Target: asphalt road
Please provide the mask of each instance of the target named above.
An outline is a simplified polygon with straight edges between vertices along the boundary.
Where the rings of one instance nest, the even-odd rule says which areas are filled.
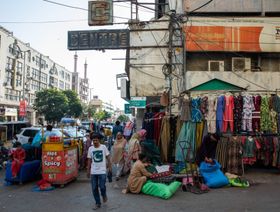
[[[253,183],[251,187],[246,189],[230,187],[226,188],[212,189],[209,193],[198,195],[178,190],[172,198],[168,200],[164,200],[154,197],[141,194],[137,195],[133,194],[122,194],[121,190],[125,185],[125,180],[124,178],[117,182],[107,183],[108,202],[101,207],[100,211],[155,212],[196,211],[213,211],[217,212],[256,211],[276,212],[280,211],[280,202],[279,198],[280,190],[280,171],[276,170],[271,170],[255,169],[247,171],[245,177]],[[85,173],[82,172],[76,181],[70,183],[63,188],[57,188],[51,191],[37,192],[31,191],[36,182],[32,182],[21,185],[13,185],[7,186],[4,182],[4,170],[0,171],[0,212],[61,212],[92,211],[92,207],[94,203],[89,180],[85,177]]]

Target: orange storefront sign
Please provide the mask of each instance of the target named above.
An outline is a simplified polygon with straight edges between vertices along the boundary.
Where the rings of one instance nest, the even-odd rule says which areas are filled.
[[[232,19],[228,18],[193,18],[183,26],[186,38],[186,51],[224,51],[247,52],[280,52],[280,30],[279,19],[271,18],[236,18]]]
[[[203,50],[212,51],[240,51],[261,52],[261,49],[259,41],[261,32],[264,27],[236,27],[214,26],[191,26],[185,27],[186,37],[186,45],[187,51],[199,51]]]
[[[19,111],[19,116],[25,116],[26,115],[26,111],[27,103],[25,100],[21,100],[20,102]]]

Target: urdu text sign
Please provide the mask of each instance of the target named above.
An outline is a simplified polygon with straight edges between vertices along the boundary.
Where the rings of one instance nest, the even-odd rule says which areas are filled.
[[[125,49],[129,47],[129,30],[125,29],[120,29],[122,30],[99,30],[77,31],[68,31],[68,49],[71,50],[91,50],[112,49]]]

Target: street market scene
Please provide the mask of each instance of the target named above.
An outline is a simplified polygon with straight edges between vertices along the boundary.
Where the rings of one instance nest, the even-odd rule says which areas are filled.
[[[4,3],[0,20],[0,211],[6,212],[53,211],[267,211],[279,211],[280,164],[280,1],[268,0],[173,0],[113,1],[109,0],[87,1],[62,0],[56,1],[13,0]],[[16,16],[12,15],[11,10],[15,10]]]

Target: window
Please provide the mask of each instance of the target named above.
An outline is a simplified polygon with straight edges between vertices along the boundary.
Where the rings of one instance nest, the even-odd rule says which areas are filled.
[[[18,74],[22,74],[23,72],[22,73],[23,69],[23,63],[18,61],[17,61],[17,65],[16,70]]]
[[[61,70],[60,70],[59,74],[60,72],[60,76],[63,80],[64,78],[64,72],[65,71]]]
[[[38,81],[32,80],[31,85],[31,89],[35,91],[39,91],[39,82]]]
[[[11,71],[12,70],[13,60],[12,58],[8,57],[7,56],[6,70],[7,71]]]
[[[66,83],[65,84],[65,90],[70,90],[70,84]]]
[[[5,94],[5,99],[11,101],[20,101],[20,91],[16,91],[11,89],[6,89]]]
[[[47,74],[43,73],[41,73],[41,80],[39,81],[46,83],[47,83]]]
[[[22,76],[17,75],[16,78],[16,85],[17,87],[22,86]]]
[[[64,82],[60,80],[59,83],[59,88],[63,90],[64,90]]]
[[[39,70],[32,68],[32,78],[36,80],[39,80],[40,79],[39,74]]]

